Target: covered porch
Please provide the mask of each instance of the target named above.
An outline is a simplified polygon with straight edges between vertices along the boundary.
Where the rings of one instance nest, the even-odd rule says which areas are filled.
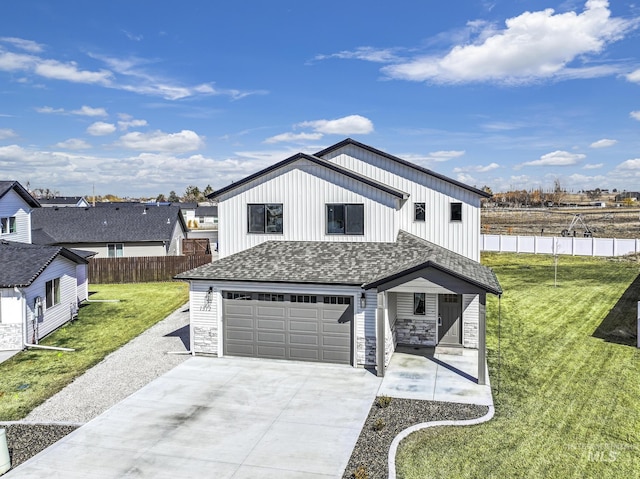
[[[397,398],[438,401],[492,406],[493,402],[491,389],[487,373],[485,384],[478,384],[477,380],[478,360],[478,351],[473,349],[462,349],[461,354],[439,353],[432,347],[421,347],[399,346],[393,354],[377,394]]]

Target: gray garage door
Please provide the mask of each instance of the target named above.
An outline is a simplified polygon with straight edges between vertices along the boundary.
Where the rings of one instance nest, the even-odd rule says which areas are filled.
[[[351,364],[351,326],[353,319],[352,297],[332,296],[319,296],[284,294],[232,292],[228,291],[223,293],[224,303],[223,320],[224,340],[224,354],[229,355]]]

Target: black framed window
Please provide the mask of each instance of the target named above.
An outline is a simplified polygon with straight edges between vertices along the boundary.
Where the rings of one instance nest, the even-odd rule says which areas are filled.
[[[326,227],[327,234],[343,234],[364,235],[364,204],[326,204]]]
[[[283,204],[248,204],[248,233],[270,233],[283,234]]]
[[[123,243],[117,243],[113,244],[107,244],[108,256],[108,257],[112,258],[117,257],[123,257]]]
[[[425,304],[426,298],[426,293],[414,293],[414,298],[413,315],[426,315],[426,308]]]
[[[423,222],[426,221],[426,204],[424,203],[414,203],[414,220]]]
[[[462,221],[462,203],[451,203],[450,206],[451,210],[450,215],[451,221]]]

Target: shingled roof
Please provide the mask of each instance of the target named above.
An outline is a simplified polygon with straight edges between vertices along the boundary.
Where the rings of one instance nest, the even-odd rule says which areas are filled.
[[[11,189],[17,192],[30,206],[35,208],[40,207],[40,203],[34,198],[29,193],[19,182],[12,180],[10,181],[0,181],[0,198],[4,197]]]
[[[40,208],[32,212],[32,230],[33,242],[49,244],[60,244],[108,242],[142,242],[171,241],[174,228],[177,222],[181,223],[183,230],[187,229],[178,206],[119,207],[114,205],[97,208]]]
[[[316,242],[294,241],[269,241],[214,262],[177,275],[175,279],[294,283],[356,285],[368,289],[407,273],[421,269],[431,267],[452,275],[494,294],[502,294],[502,289],[493,271],[477,262],[401,230],[395,243],[364,242]]]
[[[78,264],[87,264],[85,257],[95,254],[91,252],[74,251],[58,246],[50,246],[36,245],[0,240],[0,263],[2,267],[0,271],[0,288],[25,287],[29,286],[46,268],[58,255],[66,258]]]

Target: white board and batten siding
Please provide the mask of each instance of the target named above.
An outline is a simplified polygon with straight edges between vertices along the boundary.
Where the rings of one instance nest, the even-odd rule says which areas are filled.
[[[219,252],[221,258],[252,247],[268,240],[307,241],[392,242],[396,240],[398,229],[395,212],[399,205],[399,199],[390,194],[303,159],[301,159],[243,185],[220,196],[219,201]],[[326,203],[351,203],[364,204],[364,235],[326,234]],[[274,203],[283,205],[283,234],[248,234],[248,205]]]
[[[0,238],[5,240],[26,243],[31,243],[31,221],[30,217],[31,207],[24,201],[22,197],[13,190],[9,190],[0,200],[0,217],[16,217],[16,233],[2,234]]]
[[[451,250],[479,262],[480,246],[480,195],[452,183],[424,173],[354,145],[347,145],[324,156],[327,160],[409,194],[409,198],[397,213],[396,227]],[[414,203],[426,203],[426,221],[414,221],[414,207]],[[462,203],[462,221],[450,221],[450,203]]]
[[[42,338],[67,322],[71,319],[71,305],[77,306],[77,292],[76,263],[58,255],[52,262],[26,290],[27,311],[28,315],[27,322],[28,329],[27,334],[28,341],[32,341],[32,326],[35,298],[41,296],[43,304],[43,320],[38,325],[38,339]],[[60,277],[60,303],[46,309],[46,282]]]
[[[361,289],[357,287],[343,286],[325,286],[297,284],[254,283],[244,282],[230,283],[192,280],[190,288],[190,318],[191,350],[193,354],[209,354],[221,357],[223,353],[222,334],[223,312],[222,304],[224,291],[236,291],[322,295],[351,296],[354,306],[354,328],[353,349],[357,366],[375,364],[376,315],[377,296],[375,291],[366,291],[366,308],[362,309],[360,305],[360,299]],[[206,298],[210,287],[212,288],[211,301],[207,302]]]

